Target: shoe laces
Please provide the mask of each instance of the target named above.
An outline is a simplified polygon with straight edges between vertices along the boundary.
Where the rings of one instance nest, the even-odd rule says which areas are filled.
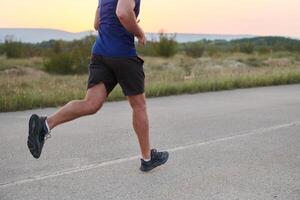
[[[48,125],[46,123],[47,117],[45,117],[44,120],[44,124],[43,128],[45,133],[44,137],[45,141],[51,138],[52,137],[51,132],[51,130],[50,130]]]
[[[159,159],[162,155],[163,154],[155,149],[153,149],[151,153],[151,157],[154,159]]]
[[[45,136],[45,138],[44,136],[45,141],[51,138],[52,137],[51,132],[50,130]]]

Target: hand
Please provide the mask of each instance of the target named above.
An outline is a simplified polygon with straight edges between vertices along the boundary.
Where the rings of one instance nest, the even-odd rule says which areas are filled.
[[[138,38],[138,43],[142,45],[146,45],[146,38],[144,34],[141,36],[136,38]]]
[[[137,36],[138,40],[138,43],[142,45],[146,45],[146,39],[144,31],[141,29],[139,30],[141,30],[140,33],[141,31],[140,36]]]

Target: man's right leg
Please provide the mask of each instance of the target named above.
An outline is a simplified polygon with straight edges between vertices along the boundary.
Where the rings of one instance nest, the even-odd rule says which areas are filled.
[[[84,100],[75,100],[70,102],[57,111],[55,114],[47,118],[47,120],[50,130],[57,126],[58,125],[78,118],[83,116],[95,114],[102,106],[104,103],[106,99],[107,95],[106,89],[104,84],[99,84],[94,86],[87,91],[86,96]]]
[[[88,89],[86,96],[84,100],[78,100],[69,102],[68,104],[64,106],[57,112],[52,116],[47,119],[46,117],[40,117],[34,114],[30,117],[29,124],[29,133],[27,143],[29,149],[34,158],[38,159],[41,154],[45,140],[45,138],[49,133],[51,129],[58,125],[75,119],[86,115],[90,115],[96,113],[102,106],[106,99],[107,93],[104,84],[98,84]]]

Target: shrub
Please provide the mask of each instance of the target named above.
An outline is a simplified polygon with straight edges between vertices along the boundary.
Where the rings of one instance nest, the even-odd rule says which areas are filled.
[[[44,50],[38,47],[34,44],[25,43],[12,41],[5,41],[5,42],[2,46],[1,51],[0,49],[0,54],[6,54],[7,58],[24,58],[37,57],[42,55]]]
[[[213,45],[209,45],[206,49],[207,53],[209,57],[214,57],[219,55],[219,51],[217,47]]]
[[[89,56],[86,57],[81,55],[80,52],[65,52],[58,54],[53,54],[44,64],[44,70],[50,73],[59,74],[65,75],[63,74],[83,74],[88,72],[88,70]]]
[[[260,54],[268,54],[272,52],[272,49],[266,46],[262,46],[257,48],[257,52]]]
[[[4,45],[2,44],[0,44],[0,55],[1,55],[5,54]]]
[[[70,74],[74,73],[74,69],[73,68],[74,64],[75,64],[71,54],[69,53],[63,53],[59,54],[54,54],[49,60],[45,62],[44,66],[46,71],[50,73],[61,74]]]
[[[6,41],[4,45],[4,51],[8,59],[9,58],[20,58],[24,56],[22,54],[23,50],[23,46],[21,42],[12,42]]]
[[[187,56],[194,58],[198,58],[203,56],[205,49],[205,47],[203,43],[201,42],[192,42],[194,43],[189,43],[184,45],[184,52],[185,52]]]
[[[248,54],[252,54],[254,51],[254,47],[253,43],[249,42],[246,42],[239,45],[240,52]]]
[[[57,41],[52,41],[47,44],[51,47],[51,51],[48,56],[49,58],[44,65],[45,70],[50,73],[63,74],[82,74],[88,72],[88,65],[90,57],[90,51],[95,40],[95,36],[88,36],[81,40],[75,40],[71,42]]]
[[[155,43],[154,46],[155,51],[157,55],[164,57],[170,57],[174,56],[177,52],[177,43],[175,40],[176,35],[172,35],[168,36],[168,35],[161,32],[159,35],[159,42]]]
[[[72,52],[71,56],[74,63],[73,68],[73,73],[80,74],[87,73],[88,71],[88,66],[90,58],[90,55],[85,53],[85,54],[79,49],[77,49]],[[89,52],[88,50],[87,52]]]
[[[139,45],[139,44],[136,46],[137,50],[138,53],[145,56],[157,56],[157,54],[155,48],[155,42],[147,42],[147,44],[145,45]]]
[[[63,47],[62,41],[55,41],[53,47],[53,52],[56,54],[58,54],[62,52],[62,45]]]

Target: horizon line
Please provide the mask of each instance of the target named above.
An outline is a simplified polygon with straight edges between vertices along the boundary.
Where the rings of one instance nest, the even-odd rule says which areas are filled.
[[[243,33],[238,34],[232,33],[204,33],[182,32],[174,32],[164,31],[162,28],[162,30],[155,32],[149,31],[151,32],[144,32],[147,34],[157,34],[163,31],[163,33],[170,34],[178,34],[197,35],[210,35],[229,36],[238,36],[257,37],[284,37],[296,39],[300,39],[300,34],[299,36],[285,35],[279,35],[273,34],[263,35],[259,34]],[[48,30],[59,31],[74,34],[90,32],[97,32],[97,31],[92,29],[88,30],[79,31],[75,32],[57,28],[50,28],[28,27],[0,27],[0,29],[19,29],[38,30]]]

